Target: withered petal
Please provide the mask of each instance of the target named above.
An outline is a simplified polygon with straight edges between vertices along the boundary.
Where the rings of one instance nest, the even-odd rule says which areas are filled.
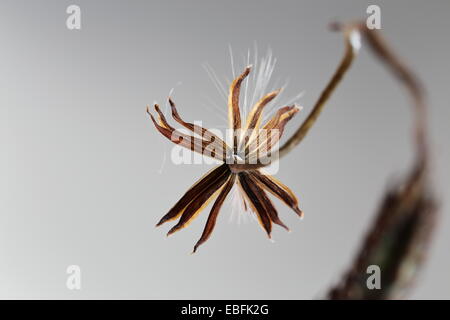
[[[268,156],[273,147],[278,143],[282,136],[286,125],[295,115],[300,109],[294,106],[294,107],[285,112],[281,113],[279,117],[277,115],[278,123],[274,124],[272,128],[261,131],[257,138],[255,138],[249,148],[250,152],[246,159],[253,159],[257,157],[260,161],[261,160]]]
[[[245,128],[243,134],[245,134],[245,139],[243,139],[246,154],[249,154],[250,150],[250,146],[258,136],[259,128],[262,116],[262,112],[265,106],[271,101],[280,93],[281,89],[272,92],[266,95],[259,100],[252,108],[248,116]],[[241,142],[242,144],[242,137]]]
[[[247,173],[245,172],[238,173],[240,185],[242,189],[250,204],[254,210],[262,227],[266,232],[269,238],[271,238],[272,222],[266,209],[262,202],[260,200],[258,196],[251,187],[251,183],[248,179]]]
[[[246,67],[242,74],[235,78],[230,86],[228,101],[228,110],[229,124],[231,129],[241,129],[241,120],[239,104],[240,89],[243,80],[247,77],[251,70],[250,66]]]
[[[271,101],[280,93],[281,89],[278,89],[266,95],[257,102],[252,108],[247,118],[246,129],[249,130],[256,128],[257,128],[261,120],[262,112],[265,106]]]
[[[193,185],[189,189],[175,205],[171,208],[167,214],[162,217],[156,226],[159,226],[168,221],[175,219],[181,215],[186,207],[200,194],[204,192],[213,185],[218,178],[223,175],[229,173],[229,168],[225,163],[219,166],[212,169],[204,175]]]
[[[277,197],[296,212],[299,217],[303,217],[303,212],[298,206],[298,200],[294,193],[285,185],[277,179],[272,176],[261,173],[259,170],[252,170],[249,174],[258,181],[260,182],[263,187]]]
[[[159,119],[159,123],[163,125],[164,127],[169,129],[172,130],[176,130],[171,126],[170,126],[165,116],[161,110],[158,104],[154,104],[154,107],[156,111],[158,114]]]
[[[278,124],[282,116],[289,112],[290,111],[295,108],[295,105],[291,106],[286,106],[279,108],[275,114],[264,124],[263,129],[267,129],[266,130],[274,128],[274,126]]]
[[[207,189],[195,196],[192,200],[186,207],[183,212],[177,224],[171,228],[167,234],[168,236],[188,225],[201,211],[214,197],[222,188],[231,175],[231,171],[227,169],[227,171],[217,178],[214,182],[209,185]]]
[[[160,123],[157,122],[151,113],[147,110],[153,123],[158,131],[165,137],[174,143],[182,146],[192,151],[221,161],[225,161],[225,155],[221,149],[217,150],[209,141],[205,141],[199,138],[190,135],[184,134],[170,126],[167,121],[160,109],[158,105],[155,105],[155,108],[158,113],[159,117]]]
[[[263,185],[262,187],[261,182],[256,179],[250,174],[247,177],[250,183],[249,185],[257,196],[260,201],[264,206],[272,222],[284,228],[288,231],[289,231],[289,229],[281,220],[278,215],[278,213],[275,207],[265,191],[263,189]]]
[[[194,133],[199,134],[201,133],[202,138],[207,141],[214,144],[216,150],[230,151],[231,150],[227,144],[219,137],[207,129],[200,126],[192,123],[186,122],[181,118],[176,108],[176,106],[172,99],[169,96],[169,103],[171,107],[172,113],[172,117],[180,124]]]
[[[215,226],[219,211],[220,211],[221,207],[230,191],[235,183],[236,175],[232,174],[229,179],[224,186],[214,203],[209,215],[204,229],[201,237],[195,245],[193,251],[194,254],[198,247],[202,244],[207,241],[212,233]]]
[[[230,87],[228,99],[228,112],[229,128],[235,131],[241,129],[241,119],[239,103],[240,90],[242,81],[247,77],[250,72],[251,68],[247,67],[241,75],[234,79]],[[233,149],[235,153],[237,153],[238,147],[238,138],[235,132],[233,134]]]

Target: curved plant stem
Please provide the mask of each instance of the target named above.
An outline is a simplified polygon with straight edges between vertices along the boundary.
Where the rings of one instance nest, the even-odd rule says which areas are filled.
[[[343,26],[335,24],[333,26],[334,29],[342,29],[345,37],[345,53],[337,69],[329,82],[323,91],[307,118],[297,130],[279,149],[279,156],[280,158],[288,153],[301,142],[315,122],[322,111],[326,103],[350,67],[360,47],[360,31],[359,24]]]
[[[367,234],[353,263],[338,285],[329,291],[328,298],[333,299],[393,299],[403,297],[414,282],[418,272],[424,261],[436,220],[437,205],[433,191],[430,186],[428,167],[429,157],[426,124],[426,105],[424,95],[424,90],[416,76],[401,61],[386,44],[379,34],[375,31],[366,29],[362,23],[358,27],[362,36],[370,46],[371,50],[406,89],[412,98],[414,116],[415,158],[414,164],[402,181],[387,190],[374,221]],[[381,273],[381,288],[369,288],[368,283],[369,275],[367,271],[369,266],[378,266]]]
[[[415,123],[414,127],[415,131],[416,145],[416,152],[420,160],[425,161],[428,155],[427,131],[426,126],[427,122],[425,96],[425,91],[421,83],[411,70],[401,61],[387,45],[379,33],[373,30],[369,30],[361,25],[360,29],[364,38],[370,46],[372,51],[406,89],[411,96],[414,109]]]

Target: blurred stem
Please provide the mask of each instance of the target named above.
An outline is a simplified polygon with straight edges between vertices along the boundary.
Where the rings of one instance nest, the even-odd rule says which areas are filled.
[[[344,55],[337,69],[304,122],[279,150],[280,157],[289,153],[303,140],[316,121],[330,97],[350,67],[360,47],[360,38],[366,41],[371,51],[406,89],[412,99],[414,120],[415,163],[402,181],[388,189],[384,196],[382,203],[353,263],[338,285],[329,291],[328,298],[333,299],[389,299],[402,297],[414,281],[426,255],[435,223],[437,207],[433,191],[430,186],[428,169],[429,155],[427,136],[427,128],[426,107],[424,90],[418,79],[410,69],[399,59],[375,30],[368,30],[364,23],[334,24],[333,29],[343,31],[346,46]],[[369,289],[367,282],[368,276],[367,267],[377,265],[381,271],[381,289]]]
[[[339,284],[329,292],[328,299],[390,299],[403,297],[407,290],[415,280],[418,272],[425,258],[435,224],[437,207],[435,198],[429,184],[428,171],[429,153],[428,149],[426,121],[426,106],[423,87],[412,71],[408,69],[386,44],[377,31],[367,29],[362,22],[345,28],[356,28],[369,45],[371,50],[406,89],[412,99],[415,120],[414,124],[415,162],[405,179],[387,191],[375,219],[368,232],[353,263]],[[366,280],[368,279],[367,268],[372,265],[377,265],[381,271],[381,289],[369,289]]]
[[[411,96],[414,109],[415,123],[414,127],[415,131],[416,144],[418,160],[425,162],[428,156],[427,128],[426,127],[427,122],[425,97],[424,88],[418,79],[414,74],[394,53],[388,46],[384,40],[376,30],[369,30],[361,25],[359,27],[365,39],[370,46],[371,50],[406,89]]]

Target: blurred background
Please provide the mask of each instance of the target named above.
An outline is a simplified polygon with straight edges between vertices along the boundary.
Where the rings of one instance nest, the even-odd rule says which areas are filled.
[[[170,160],[171,143],[158,134],[145,113],[145,106],[158,100],[163,106],[170,90],[185,120],[201,120],[206,127],[225,128],[226,120],[210,101],[226,108],[203,67],[208,62],[223,79],[232,77],[228,45],[236,56],[236,68],[244,66],[242,57],[255,45],[262,54],[270,47],[277,60],[274,78],[289,79],[286,96],[305,91],[299,102],[305,109],[289,123],[285,136],[289,136],[306,116],[337,65],[343,53],[343,37],[326,29],[330,22],[367,18],[366,9],[371,3],[381,6],[381,31],[399,55],[415,70],[427,87],[430,104],[435,189],[441,201],[440,218],[426,265],[409,297],[419,299],[450,299],[449,217],[450,171],[448,84],[450,45],[448,39],[450,2],[446,1],[239,1],[56,1],[1,1],[0,6],[0,220],[0,298],[45,298],[78,299],[102,298],[169,299],[319,299],[349,266],[372,219],[386,187],[399,179],[412,162],[411,121],[409,101],[402,89],[365,47],[305,141],[281,161],[277,177],[297,194],[306,216],[301,222],[291,210],[277,201],[280,216],[293,232],[287,233],[279,227],[274,229],[272,244],[253,218],[238,224],[229,204],[222,209],[214,234],[194,255],[189,255],[204,226],[209,210],[205,210],[189,227],[166,239],[167,225],[155,230],[154,224],[211,165],[174,165]],[[81,30],[68,30],[66,8],[73,3],[81,7]],[[67,290],[68,265],[80,265],[82,290]]]

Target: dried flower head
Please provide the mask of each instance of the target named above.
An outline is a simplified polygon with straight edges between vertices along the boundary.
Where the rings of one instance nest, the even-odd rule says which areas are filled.
[[[193,252],[203,243],[208,240],[213,230],[221,207],[232,188],[236,183],[246,206],[248,203],[256,214],[260,224],[270,239],[273,223],[277,224],[288,230],[287,226],[281,221],[275,208],[267,193],[268,192],[277,197],[290,207],[302,218],[303,213],[298,206],[298,200],[290,189],[272,176],[264,173],[260,169],[271,162],[276,146],[280,139],[287,123],[301,109],[295,105],[282,107],[264,124],[262,116],[265,107],[279,94],[280,89],[267,94],[254,104],[244,124],[241,118],[239,101],[242,82],[250,73],[252,67],[247,67],[231,84],[228,97],[228,113],[229,127],[232,133],[230,142],[226,142],[209,130],[194,124],[186,122],[180,117],[173,101],[169,98],[173,119],[193,134],[185,134],[170,125],[157,104],[153,105],[158,115],[158,120],[147,110],[157,130],[164,136],[173,142],[191,150],[224,162],[205,175],[193,185],[157,224],[159,226],[168,221],[178,219],[177,223],[170,229],[167,236],[187,226],[208,203],[215,198],[215,202],[212,207],[203,232],[195,246]]]

